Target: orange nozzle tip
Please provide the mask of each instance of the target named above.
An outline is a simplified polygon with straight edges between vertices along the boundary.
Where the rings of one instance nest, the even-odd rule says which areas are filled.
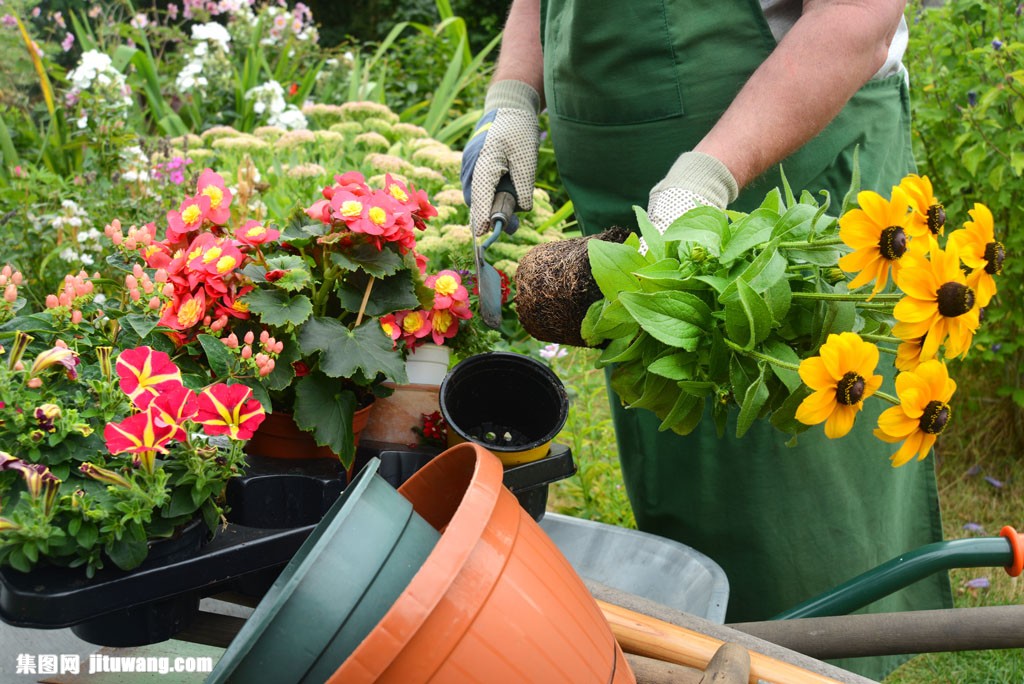
[[[1005,568],[1008,574],[1012,577],[1018,577],[1024,570],[1024,534],[1018,533],[1012,526],[1006,525],[1000,531],[1000,535],[1008,540],[1012,553],[1012,561]]]

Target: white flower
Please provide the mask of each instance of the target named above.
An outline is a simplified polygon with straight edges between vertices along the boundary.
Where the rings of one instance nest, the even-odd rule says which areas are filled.
[[[568,351],[555,342],[547,345],[538,351],[539,355],[544,359],[551,360],[567,356]]]
[[[93,300],[96,305],[102,306],[107,301],[107,297],[104,294],[100,293],[96,294]]]
[[[88,115],[84,115],[76,121],[78,129],[85,129],[88,125]]]
[[[208,23],[193,25],[191,31],[193,40],[200,41],[210,41],[216,43],[225,50],[228,50],[228,45],[231,41],[231,37],[226,28],[220,24],[213,22]]]

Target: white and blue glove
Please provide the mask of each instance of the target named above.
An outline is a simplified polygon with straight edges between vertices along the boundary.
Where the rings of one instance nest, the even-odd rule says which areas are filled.
[[[496,82],[489,89],[485,100],[484,113],[464,151],[460,176],[465,200],[470,209],[470,223],[475,235],[482,235],[490,231],[490,211],[499,181],[507,173],[511,179],[517,200],[517,211],[531,211],[539,145],[539,130],[538,117],[540,98],[535,89],[523,82],[509,79]],[[518,218],[513,216],[504,229],[510,234],[518,228]]]
[[[713,206],[724,209],[739,196],[737,182],[727,167],[714,157],[700,152],[687,152],[680,155],[667,174],[649,193],[648,216],[654,226],[662,233],[677,219],[690,210],[698,206]]]

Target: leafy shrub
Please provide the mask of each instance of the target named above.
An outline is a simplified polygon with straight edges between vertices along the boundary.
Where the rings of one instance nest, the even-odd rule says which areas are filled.
[[[1016,403],[1024,406],[1024,389],[1016,371],[1024,360],[1024,344],[1020,341],[1024,330],[1024,298],[1019,284],[1024,276],[1024,263],[1014,256],[1024,253],[1024,234],[1011,229],[1024,218],[1024,40],[1024,19],[1021,4],[975,0],[950,0],[940,7],[925,8],[920,0],[909,5],[908,18],[912,23],[907,61],[912,83],[915,151],[921,171],[932,179],[938,197],[945,203],[948,216],[966,216],[976,198],[993,208],[996,240],[1003,241],[1007,254],[998,305],[988,308],[976,341],[975,359],[1008,367],[1001,393],[1011,394]]]

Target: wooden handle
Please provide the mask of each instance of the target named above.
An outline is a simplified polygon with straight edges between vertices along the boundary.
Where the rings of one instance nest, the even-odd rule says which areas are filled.
[[[601,601],[597,601],[619,644],[624,652],[695,668],[704,669],[722,644],[721,640],[659,620],[649,616]],[[842,684],[836,680],[782,661],[751,651],[750,656],[750,684],[756,684],[760,680],[781,684]]]

